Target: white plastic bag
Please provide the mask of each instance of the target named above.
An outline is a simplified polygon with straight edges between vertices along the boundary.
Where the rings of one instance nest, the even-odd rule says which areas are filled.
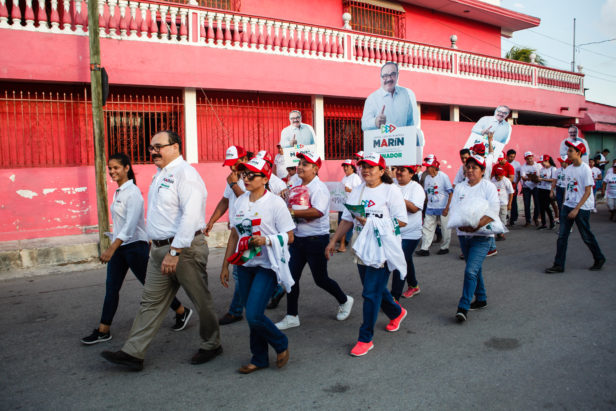
[[[477,227],[481,218],[488,212],[489,206],[488,201],[482,198],[478,199],[472,199],[467,197],[467,198],[461,200],[455,207],[450,210],[448,221],[447,228],[456,228],[468,226],[473,227]]]

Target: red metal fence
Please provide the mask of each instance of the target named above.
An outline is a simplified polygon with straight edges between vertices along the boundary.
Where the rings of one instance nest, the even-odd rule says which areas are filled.
[[[223,161],[227,147],[234,145],[239,145],[250,151],[267,150],[274,155],[276,146],[279,142],[282,129],[289,125],[289,111],[294,110],[301,110],[303,122],[312,125],[313,121],[313,111],[310,97],[251,93],[213,92],[199,90],[197,98],[197,119],[199,142],[199,161]]]
[[[352,158],[352,154],[362,149],[363,143],[363,135],[361,127],[361,120],[363,109],[363,100],[326,99],[324,103],[325,135],[325,159],[343,159]]]

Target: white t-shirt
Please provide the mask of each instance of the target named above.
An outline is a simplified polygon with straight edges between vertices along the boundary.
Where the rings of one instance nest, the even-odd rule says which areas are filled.
[[[520,177],[527,177],[531,174],[537,174],[538,176],[539,171],[542,166],[536,163],[530,165],[526,164],[521,165],[520,170]],[[537,187],[537,184],[529,180],[522,182],[522,187],[525,188],[533,189]]]
[[[285,166],[284,155],[277,153],[274,159],[274,163],[276,167],[276,173],[277,177],[282,178],[280,179],[287,177],[288,173]]]
[[[394,218],[405,223],[408,222],[406,207],[402,193],[397,185],[382,183],[373,188],[368,187],[363,183],[351,192],[348,200],[348,204],[356,205],[363,204],[367,215],[373,215],[378,218]],[[362,227],[347,208],[343,212],[342,219],[347,221],[354,222],[358,232]]]
[[[585,191],[585,187],[594,185],[594,181],[592,177],[592,173],[589,167],[586,163],[583,163],[579,166],[570,165],[565,169],[566,179],[566,197],[564,203],[564,205],[571,208],[575,208],[583,196]],[[592,210],[594,207],[594,196],[591,194],[581,208],[584,210]]]
[[[458,170],[454,178],[453,184],[454,186],[460,183],[466,179],[464,169],[465,167],[463,163]]]
[[[513,186],[511,182],[507,177],[503,177],[499,182],[495,177],[491,180],[497,189],[498,196],[501,206],[508,205],[509,201],[509,195],[514,193]]]
[[[492,173],[493,165],[497,162],[497,158],[495,154],[493,152],[492,154],[488,154],[485,156],[485,160],[486,166],[483,177],[486,181],[490,182]]]
[[[539,171],[539,176],[540,178],[551,179],[556,179],[557,177],[557,170],[556,168],[552,166],[547,168],[542,166]],[[552,182],[541,181],[537,184],[537,188],[547,190],[551,190]]]
[[[609,198],[616,198],[616,174],[612,173],[608,173],[610,174],[607,174],[603,181],[606,185],[606,197]]]
[[[479,183],[471,187],[466,181],[456,186],[453,195],[451,205],[452,210],[456,208],[463,198],[482,198],[488,201],[490,208],[490,214],[498,216],[500,209],[500,203],[495,185],[482,178]],[[493,237],[493,234],[487,234],[479,232],[469,233],[456,229],[458,236],[484,236]],[[503,178],[504,181],[509,179]]]
[[[509,163],[514,169],[514,179],[513,183],[515,187],[516,186],[520,179],[520,172],[521,164],[516,160],[513,161]]]
[[[582,141],[584,145],[586,150],[584,154],[582,156],[582,161],[588,164],[589,160],[589,155],[587,154],[591,151],[590,150],[588,143],[585,139],[581,137],[577,137],[572,139],[571,137],[568,137],[561,141],[559,152],[559,153],[561,157],[567,156],[568,146],[566,145],[566,141],[574,142],[578,141]]]
[[[295,174],[289,178],[287,182],[287,185],[289,189],[302,184],[302,181],[300,177],[296,174]]]
[[[341,181],[344,186],[349,188],[352,190],[362,184],[362,181],[358,174],[354,173],[352,173],[352,174],[344,176]],[[345,191],[345,202],[350,193]]]
[[[314,219],[308,221],[302,218],[298,218],[295,235],[299,237],[305,237],[329,234],[330,226],[329,218],[330,198],[330,193],[326,185],[320,181],[319,177],[315,176],[313,180],[308,184],[306,186],[308,189],[310,196],[310,201],[311,207],[322,213],[321,217]]]
[[[438,174],[434,177],[427,175],[424,182],[424,188],[428,198],[427,209],[444,209],[447,205],[449,194],[454,191],[448,176],[444,173],[438,170]]]
[[[403,196],[404,200],[412,202],[415,206],[419,208],[418,212],[412,213],[407,210],[407,216],[408,220],[406,226],[400,228],[401,238],[406,239],[415,240],[421,238],[422,234],[422,211],[426,195],[424,190],[419,183],[411,180],[409,183],[403,186],[398,185]]]
[[[295,225],[284,200],[268,191],[256,202],[250,202],[250,192],[245,193],[236,200],[233,214],[230,214],[230,224],[237,231],[240,238],[245,236],[258,235],[266,236],[281,233],[285,233],[293,230]],[[261,254],[246,262],[243,266],[250,267],[260,266],[268,269],[271,268],[268,256],[268,247],[261,247]]]
[[[566,187],[565,174],[565,170],[567,169],[562,167],[558,169],[557,168],[556,179],[556,186],[558,187],[562,187],[562,188]]]
[[[233,190],[229,185],[227,182],[223,195],[223,197],[228,199],[228,209],[229,217],[234,212],[233,209],[235,202],[238,198]],[[237,183],[237,184],[241,189],[242,191],[246,192],[244,183],[242,178],[240,178]]]
[[[600,180],[602,177],[602,173],[600,169],[596,167],[594,167],[591,169],[592,175],[594,180]]]
[[[280,193],[288,188],[286,183],[284,181],[274,174],[271,174],[269,181],[269,188],[272,193],[276,195],[280,195]]]

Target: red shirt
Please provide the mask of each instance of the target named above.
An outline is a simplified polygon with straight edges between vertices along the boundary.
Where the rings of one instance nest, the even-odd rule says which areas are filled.
[[[514,176],[515,174],[515,170],[513,166],[509,163],[507,162],[503,165],[499,162],[493,166],[491,177],[495,177],[495,169],[497,168],[501,168],[506,170],[508,178],[510,176]]]

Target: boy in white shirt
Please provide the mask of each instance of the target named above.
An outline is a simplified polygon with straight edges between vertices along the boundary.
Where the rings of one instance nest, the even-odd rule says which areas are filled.
[[[596,167],[596,163],[595,159],[589,159],[589,164],[594,182],[593,189],[593,195],[595,198],[595,204],[596,202],[596,196],[597,190],[601,189],[602,183],[602,173],[600,169]],[[593,213],[597,213],[597,211],[596,207],[592,209]]]
[[[594,183],[589,166],[582,162],[582,156],[586,150],[583,142],[568,142],[564,143],[569,147],[567,153],[568,159],[573,163],[565,169],[566,181],[566,196],[560,216],[560,229],[557,244],[557,252],[552,267],[546,269],[545,273],[560,273],[564,272],[568,239],[572,227],[575,222],[585,243],[593,255],[594,263],[589,269],[593,271],[600,271],[606,260],[590,227],[590,213],[594,206],[594,199],[592,195],[592,187]]]
[[[511,209],[514,190],[511,182],[507,176],[507,170],[503,167],[497,165],[494,169],[495,176],[492,179],[492,183],[496,186],[500,204],[499,216],[504,226],[506,225],[508,213]],[[500,241],[505,240],[505,235],[502,233],[496,236],[496,241]]]

